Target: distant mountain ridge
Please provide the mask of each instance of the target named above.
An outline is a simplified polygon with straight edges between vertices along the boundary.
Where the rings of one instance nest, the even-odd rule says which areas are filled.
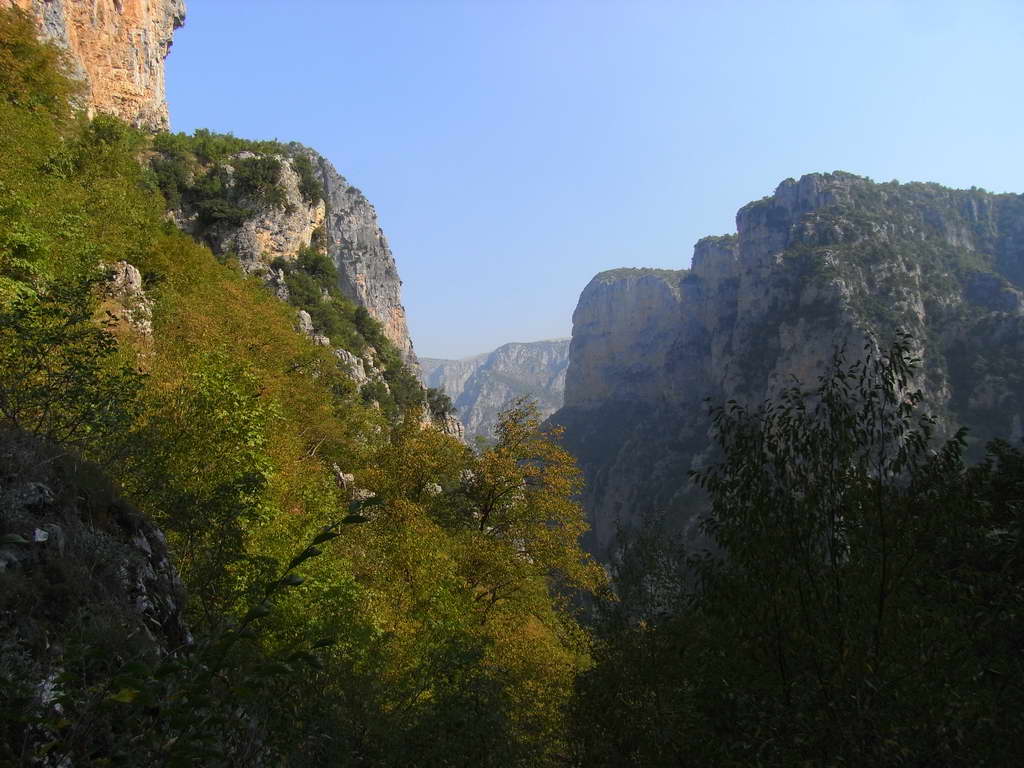
[[[458,418],[465,426],[467,438],[471,439],[477,436],[490,437],[499,413],[514,399],[521,396],[529,396],[536,400],[542,416],[546,417],[562,406],[570,339],[557,339],[523,343],[508,343],[491,352],[457,360],[419,358],[424,386],[444,389],[457,409]]]

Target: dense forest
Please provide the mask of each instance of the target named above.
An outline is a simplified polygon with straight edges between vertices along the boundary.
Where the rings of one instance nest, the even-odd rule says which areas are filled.
[[[293,306],[177,229],[167,213],[184,195],[214,219],[247,215],[241,200],[224,195],[219,162],[239,149],[224,137],[149,135],[103,115],[86,120],[57,50],[36,41],[33,22],[17,11],[0,12],[0,766],[338,766],[1013,765],[1024,751],[1024,568],[1019,535],[1024,498],[1024,455],[1017,446],[993,442],[982,462],[966,466],[962,432],[940,445],[914,383],[916,363],[904,336],[837,353],[825,375],[756,408],[727,403],[712,411],[720,459],[692,477],[713,501],[703,527],[714,548],[689,552],[652,522],[643,533],[623,536],[610,578],[578,545],[585,528],[578,469],[527,401],[504,413],[490,446],[478,452],[421,423],[418,394],[371,318],[332,292],[332,266],[313,245],[288,267]],[[298,308],[319,312],[334,342],[379,345],[402,394],[385,403],[358,390],[329,351],[295,330]],[[264,162],[243,171],[253,194],[273,196],[274,168]],[[121,291],[128,264],[139,272],[139,290]]]

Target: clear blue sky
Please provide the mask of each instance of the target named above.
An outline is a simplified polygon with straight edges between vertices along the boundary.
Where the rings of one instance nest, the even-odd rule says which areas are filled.
[[[423,357],[462,357],[510,342],[569,335],[577,295],[597,271],[620,266],[688,267],[694,242],[703,235],[733,232],[736,208],[770,193],[787,176],[840,169],[882,180],[919,180],[1024,193],[1024,101],[1020,96],[1024,49],[1024,3],[1019,0],[848,2],[604,0],[188,0],[188,16],[168,58],[168,92],[174,130],[206,127],[250,138],[296,139],[320,151],[374,203],[398,262],[414,346]]]

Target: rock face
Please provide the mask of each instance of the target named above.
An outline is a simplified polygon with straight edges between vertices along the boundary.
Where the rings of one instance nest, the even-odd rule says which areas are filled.
[[[254,214],[238,226],[217,226],[206,231],[205,238],[213,251],[219,255],[235,254],[247,272],[264,272],[272,261],[279,258],[289,261],[295,259],[300,248],[308,247],[316,232],[325,223],[326,207],[322,200],[309,205],[303,198],[299,189],[300,178],[293,167],[293,159],[285,156],[278,156],[281,168],[278,186],[283,193],[283,203],[278,205],[262,204],[256,201],[245,201]],[[195,232],[196,216],[182,217],[180,222],[186,231]],[[233,159],[237,161],[257,157],[252,152],[242,152]]]
[[[737,235],[705,238],[696,244],[690,271],[618,270],[597,275],[582,293],[575,313],[564,406],[551,420],[566,426],[566,445],[580,461],[587,478],[586,503],[592,526],[588,547],[601,558],[609,557],[617,522],[634,525],[650,513],[666,513],[678,529],[696,536],[695,516],[703,501],[688,483],[686,472],[712,457],[705,398],[756,404],[796,377],[812,385],[838,345],[846,344],[850,355],[861,354],[866,332],[887,344],[900,327],[915,337],[923,371],[918,381],[942,431],[963,424],[971,428],[971,448],[976,454],[991,436],[1020,437],[1024,389],[1024,195],[994,195],[981,190],[950,190],[934,184],[879,184],[849,174],[835,173],[785,180],[771,196],[743,207],[737,215]]]
[[[68,52],[76,74],[86,83],[88,111],[110,113],[136,126],[153,130],[165,130],[170,126],[166,99],[164,60],[170,49],[174,30],[184,24],[185,8],[184,0],[3,0],[8,5],[15,5],[33,14],[37,21],[41,37],[57,44]]]
[[[100,660],[157,659],[189,648],[193,641],[184,619],[185,594],[169,557],[163,533],[119,497],[101,470],[27,433],[0,429],[0,687],[11,700],[24,699],[23,712],[42,723],[61,713],[59,702],[63,673]],[[40,729],[26,733],[26,750],[47,742],[47,734]]]
[[[405,309],[401,302],[401,282],[394,257],[378,221],[375,209],[358,189],[350,185],[325,158],[314,152],[307,150],[319,178],[323,182],[327,210],[326,231],[328,252],[338,268],[342,292],[369,312],[383,327],[386,336],[396,347],[406,362],[416,368],[417,362],[407,325]]]
[[[105,287],[105,295],[117,304],[113,310],[106,308],[112,320],[125,323],[141,336],[148,337],[152,334],[153,301],[144,291],[142,273],[133,265],[123,260],[117,262],[110,267],[109,279]]]
[[[394,257],[378,222],[375,210],[359,190],[349,184],[326,158],[299,144],[293,143],[283,147],[283,153],[274,156],[282,165],[277,185],[283,194],[283,202],[275,204],[243,199],[238,202],[254,213],[239,225],[223,223],[201,229],[197,211],[186,209],[175,212],[175,219],[182,229],[202,238],[217,255],[234,255],[247,272],[263,275],[282,299],[288,299],[283,277],[270,268],[275,259],[294,260],[301,248],[307,247],[318,237],[322,237],[326,251],[337,268],[341,292],[380,322],[387,338],[395,345],[405,362],[416,371],[418,366],[401,299],[401,282]],[[294,166],[299,156],[309,159],[317,180],[321,183],[323,199],[312,203],[305,201],[300,190],[301,179]],[[232,163],[257,156],[250,152],[243,152],[233,157]]]
[[[517,397],[528,396],[536,400],[542,416],[547,417],[561,406],[568,360],[569,339],[507,344],[490,353],[461,360],[421,359],[424,385],[443,389],[450,396],[465,427],[467,437],[491,437],[499,413]]]

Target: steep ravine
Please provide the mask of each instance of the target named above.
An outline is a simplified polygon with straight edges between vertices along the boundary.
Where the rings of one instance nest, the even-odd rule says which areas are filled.
[[[922,362],[921,386],[942,433],[961,423],[969,427],[972,452],[993,436],[1020,438],[1024,393],[1024,196],[952,189],[933,184],[877,184],[849,173],[814,174],[784,181],[771,196],[743,207],[737,215],[737,234],[703,239],[696,244],[691,269],[678,271],[626,269],[598,274],[583,291],[575,312],[564,406],[551,420],[566,426],[566,445],[578,456],[587,477],[586,504],[591,523],[590,550],[607,558],[619,523],[636,526],[645,515],[667,513],[674,526],[694,536],[701,501],[687,480],[687,472],[709,459],[711,444],[705,399],[757,403],[794,377],[812,385],[836,346],[846,344],[851,355],[859,355],[867,332],[886,344],[898,327],[913,333]]]

